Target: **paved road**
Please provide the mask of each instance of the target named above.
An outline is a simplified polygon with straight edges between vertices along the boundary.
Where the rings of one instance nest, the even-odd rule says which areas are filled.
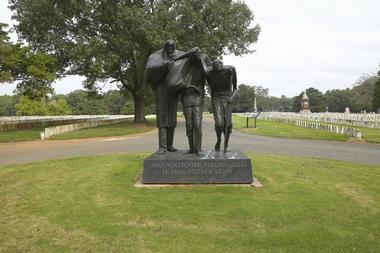
[[[79,140],[49,141],[38,141],[7,143],[0,144],[0,165],[23,163],[34,161],[80,156],[87,156],[103,154],[127,152],[140,152],[145,151],[152,152],[156,150],[157,146],[157,130],[146,133],[130,136]],[[247,152],[292,155],[297,156],[316,157],[357,162],[380,165],[380,144],[359,144],[330,141],[299,140],[267,137],[250,135],[234,130],[231,137],[230,146],[231,149],[237,149]],[[204,118],[203,129],[203,149],[213,149],[214,144],[216,139],[213,128],[213,120],[208,118]],[[185,133],[184,123],[181,119],[176,130],[175,142],[175,146],[180,149],[187,149]]]

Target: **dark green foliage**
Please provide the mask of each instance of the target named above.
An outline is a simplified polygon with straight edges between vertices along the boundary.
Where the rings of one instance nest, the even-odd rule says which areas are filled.
[[[46,97],[48,94],[52,94],[53,92],[51,85],[55,78],[56,66],[57,64],[55,58],[44,53],[40,50],[33,49],[29,46],[24,46],[20,43],[14,44],[10,42],[7,33],[4,29],[7,25],[0,23],[0,82],[17,82],[17,91],[21,96],[25,96],[31,99],[39,100]]]
[[[26,97],[21,97],[20,102],[15,105],[16,111],[16,115],[19,116],[34,116],[36,115],[41,116],[48,115],[48,111],[45,104],[40,100],[36,100],[30,99]]]
[[[299,95],[292,98],[292,111],[295,112],[299,112],[301,108],[301,100],[303,93],[302,91]]]
[[[324,112],[326,111],[326,107],[327,105],[325,100],[324,95],[322,92],[315,88],[311,87],[306,90],[306,92],[310,100],[310,110],[313,112]]]
[[[378,73],[378,77],[376,82],[375,85],[373,99],[373,110],[374,108],[375,112],[380,113],[380,70]]]
[[[352,108],[353,101],[352,100],[352,94],[351,90],[347,88],[348,89],[342,90],[336,89],[327,91],[326,90],[325,97],[329,112],[344,112],[346,107]]]
[[[64,99],[60,98],[56,99],[52,99],[48,101],[41,100],[31,99],[27,97],[23,96],[17,104],[15,104],[16,114],[19,116],[33,116],[38,115],[42,116],[47,115],[69,115],[72,113],[70,108]]]
[[[0,117],[3,116],[12,116],[16,115],[15,105],[18,101],[17,102],[18,98],[16,96],[2,95],[4,96],[0,96]]]
[[[83,90],[77,90],[66,95],[65,99],[71,109],[73,114],[76,115],[91,115],[104,114],[108,114],[107,109],[103,102],[100,98],[96,97],[93,97],[89,96],[88,92],[87,92]]]
[[[49,102],[47,106],[48,114],[51,115],[70,115],[73,113],[65,100],[61,98],[58,99],[49,101]]]
[[[256,94],[257,96],[257,107],[259,111],[267,110],[269,106],[268,105],[269,89],[265,88],[261,86],[252,86],[244,84],[239,84],[238,89],[237,98],[233,101],[232,108],[233,112],[250,112],[254,110],[254,98]]]
[[[377,75],[363,75],[357,83],[352,89],[353,108],[352,109],[353,112],[360,112],[364,110],[368,112],[372,111],[373,107],[373,100],[374,96],[375,84],[376,83],[378,79]]]
[[[130,102],[126,102],[128,103],[125,103],[121,111],[122,114],[130,115],[134,113],[134,104]]]
[[[116,115],[118,114],[122,114],[122,110],[127,100],[130,100],[131,102],[131,98],[130,97],[128,98],[121,93],[120,91],[114,90],[109,90],[103,97],[103,102],[107,108],[108,114]],[[132,113],[130,114],[133,114],[133,110]]]
[[[240,1],[236,2],[228,0],[192,0],[128,1],[117,0],[113,1],[70,1],[36,0],[32,1],[10,0],[10,7],[14,12],[14,19],[18,22],[16,28],[22,39],[26,39],[34,48],[54,54],[58,59],[60,75],[73,74],[81,75],[86,77],[84,84],[87,89],[97,90],[97,81],[107,81],[116,82],[133,97],[135,112],[135,121],[144,121],[144,101],[150,92],[148,87],[144,84],[143,72],[147,58],[152,52],[162,47],[164,41],[170,38],[176,40],[179,48],[185,50],[198,46],[212,57],[230,53],[240,55],[251,52],[248,45],[256,42],[260,30],[259,26],[250,26],[254,16],[245,3]]]
[[[292,106],[293,102],[292,98],[289,98],[283,95],[280,98],[280,111],[285,112],[291,112],[292,110]]]
[[[311,87],[306,90],[307,96],[308,96],[310,100],[309,99],[310,108],[311,112],[325,112],[327,104],[323,93],[317,89]],[[303,95],[302,91],[298,96],[294,97],[293,98],[293,112],[299,112],[301,108],[301,99]]]

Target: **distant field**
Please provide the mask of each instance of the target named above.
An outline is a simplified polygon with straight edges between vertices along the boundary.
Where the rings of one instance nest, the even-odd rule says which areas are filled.
[[[304,128],[293,125],[273,122],[274,121],[262,120],[257,120],[257,128],[253,128],[254,123],[254,119],[250,118],[249,121],[249,128],[246,128],[246,117],[237,116],[233,116],[233,126],[237,129],[246,133],[265,136],[269,136],[287,138],[299,138],[304,139],[325,140],[346,141],[350,138],[346,135],[342,135],[331,132],[320,130],[308,128]]]
[[[80,130],[66,133],[50,137],[49,139],[55,140],[72,139],[78,139],[89,138],[102,137],[117,136],[133,134],[141,133],[147,131],[151,130],[155,128],[155,119],[149,119],[147,124],[135,124],[132,122],[126,122],[108,125],[85,129]],[[15,131],[5,132],[0,132],[0,142],[28,141],[33,140],[40,140],[40,132],[44,130],[39,128],[40,129],[31,129]]]
[[[148,153],[136,154],[124,154],[75,158],[0,167],[0,252],[192,252],[321,252],[380,252],[380,167],[339,161],[271,155],[249,155],[253,160],[255,176],[262,182],[263,188],[228,186],[194,186],[156,189],[134,188],[133,184],[141,171],[143,160]]]
[[[135,124],[132,122],[126,122],[108,125],[96,127],[97,128],[92,128],[82,129],[77,131],[64,133],[50,137],[49,139],[53,140],[76,139],[103,137],[118,136],[134,134],[145,132],[151,130],[155,128],[155,120],[149,120],[149,124]]]
[[[314,139],[329,140],[346,141],[350,138],[347,136],[338,134],[321,130],[299,127],[294,125],[279,123],[273,121],[265,120],[257,120],[257,129],[253,128],[254,123],[254,119],[252,118],[249,119],[249,128],[246,128],[246,117],[238,116],[233,116],[233,120],[234,128],[250,134],[288,138]],[[368,142],[373,143],[380,143],[380,129],[374,128],[375,129],[355,126],[350,125],[336,124],[321,122],[323,124],[347,126],[350,127],[354,127],[360,129],[363,135],[363,139]]]

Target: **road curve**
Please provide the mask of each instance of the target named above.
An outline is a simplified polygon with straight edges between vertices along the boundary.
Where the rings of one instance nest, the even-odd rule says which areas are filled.
[[[0,165],[18,164],[35,161],[81,156],[88,156],[104,154],[130,152],[154,152],[157,148],[157,131],[151,131],[147,133],[128,136],[73,140],[31,141],[26,142],[0,143]],[[230,149],[237,149],[249,153],[282,154],[296,156],[314,157],[348,161],[364,163],[376,165],[380,165],[380,144],[361,144],[331,141],[288,139],[250,135],[234,130],[231,137],[230,144]],[[213,149],[216,139],[213,127],[213,120],[209,118],[205,117],[203,121],[203,149]],[[185,133],[184,121],[180,120],[176,129],[175,142],[175,146],[180,149],[188,149],[187,140]]]

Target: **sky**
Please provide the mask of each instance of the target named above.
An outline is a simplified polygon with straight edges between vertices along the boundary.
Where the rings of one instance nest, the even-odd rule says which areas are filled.
[[[270,95],[277,96],[285,95],[289,97],[295,96],[311,86],[324,92],[331,89],[343,89],[351,86],[365,73],[373,73],[377,71],[380,63],[380,4],[380,0],[245,0],[246,3],[254,13],[255,17],[253,25],[258,23],[262,30],[257,43],[252,45],[251,49],[256,51],[252,54],[240,56],[227,55],[223,57],[224,64],[236,66],[238,82],[250,85],[262,86],[269,89]],[[82,88],[81,82],[83,78],[75,76],[55,81],[53,86],[58,94],[66,93]],[[7,8],[8,0],[0,0],[0,22],[11,24],[11,11]],[[0,94],[11,94],[16,85],[6,84],[0,84]],[[107,82],[104,86],[104,90],[116,88]]]

